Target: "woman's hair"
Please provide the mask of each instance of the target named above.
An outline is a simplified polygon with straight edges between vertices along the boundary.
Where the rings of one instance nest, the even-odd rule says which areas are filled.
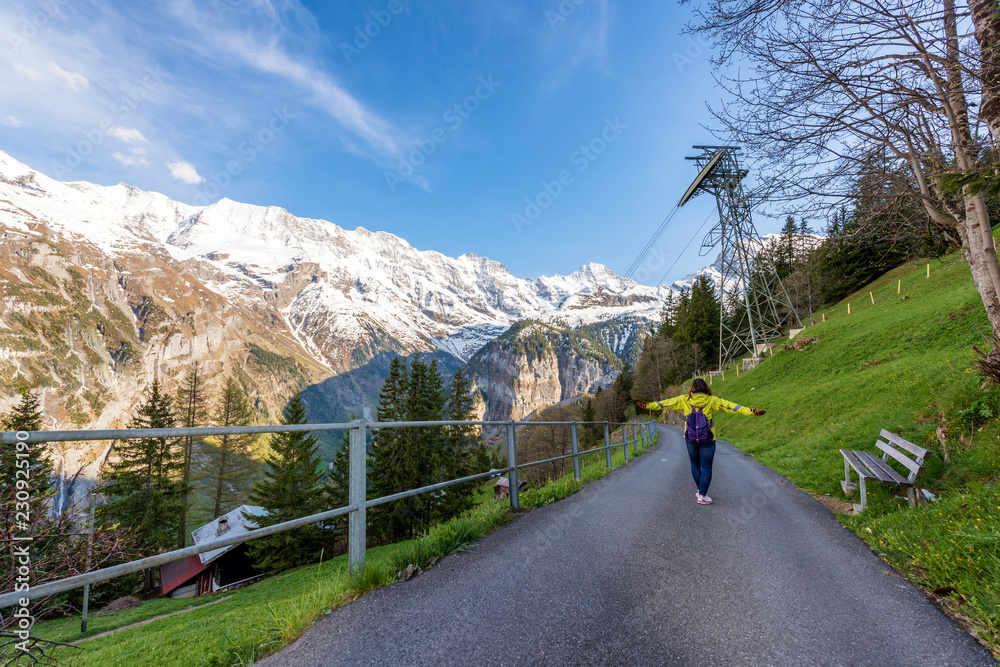
[[[706,394],[710,396],[712,395],[711,390],[706,382],[701,378],[695,378],[692,382],[689,388],[687,396],[689,399],[694,394]]]

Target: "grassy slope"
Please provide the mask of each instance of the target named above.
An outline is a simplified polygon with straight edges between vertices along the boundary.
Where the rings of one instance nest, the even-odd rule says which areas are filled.
[[[988,324],[966,264],[954,254],[943,262],[930,262],[930,278],[926,278],[926,262],[915,262],[887,274],[857,294],[825,311],[827,321],[807,328],[800,336],[821,339],[800,351],[783,351],[779,342],[774,355],[738,378],[733,369],[713,381],[713,391],[724,398],[768,411],[763,418],[724,417],[719,424],[721,436],[807,490],[844,498],[839,482],[844,473],[839,447],[872,450],[880,429],[887,429],[932,450],[918,483],[941,496],[941,502],[912,509],[879,484],[869,483],[869,509],[864,516],[844,517],[844,522],[914,583],[944,593],[939,602],[966,622],[997,652],[1000,648],[1000,484],[991,483],[1000,475],[1000,420],[994,418],[981,425],[970,446],[961,441],[956,414],[977,399],[986,399],[996,409],[1000,391],[981,389],[982,378],[971,369],[972,345],[983,342],[976,326]],[[948,421],[947,461],[934,429]]]
[[[462,550],[481,536],[513,518],[507,505],[493,503],[491,490],[485,489],[473,511],[432,529],[427,537],[398,544],[368,549],[365,569],[352,580],[346,572],[346,556],[340,556],[322,564],[302,567],[239,590],[196,600],[158,600],[145,603],[141,608],[89,619],[87,636],[225,596],[230,596],[217,604],[81,643],[83,652],[65,651],[65,657],[77,656],[79,665],[138,667],[145,665],[245,665],[286,645],[314,623],[321,615],[378,586],[394,583],[397,571],[412,562],[423,567],[442,555]],[[564,477],[538,489],[528,491],[521,495],[523,509],[539,507],[577,492],[582,484],[607,475],[603,453],[587,455],[580,483],[573,479],[571,468]],[[69,643],[80,639],[79,616],[38,624],[32,634]],[[612,456],[612,469],[624,465],[624,456],[619,445]]]
[[[967,268],[956,260],[947,264],[931,263],[931,279],[925,278],[925,263],[907,265],[882,277],[859,295],[849,298],[852,314],[847,316],[847,300],[825,311],[827,321],[808,328],[799,336],[821,339],[800,351],[783,352],[779,341],[774,356],[738,378],[731,372],[713,380],[713,391],[729,399],[769,410],[766,419],[727,418],[721,425],[721,434],[804,488],[823,493],[837,492],[844,464],[838,447],[870,448],[880,429],[885,428],[926,447],[938,421],[925,419],[976,388],[969,370],[973,345],[982,340],[975,327],[988,324]],[[902,280],[902,295],[896,295],[898,280]],[[876,298],[873,306],[867,291]]]

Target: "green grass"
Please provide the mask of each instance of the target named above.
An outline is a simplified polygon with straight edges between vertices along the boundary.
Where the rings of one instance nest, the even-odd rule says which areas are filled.
[[[880,515],[848,517],[845,523],[868,541],[874,550],[908,577],[910,581],[932,592],[937,591],[946,609],[960,616],[964,616],[980,637],[1000,656],[1000,531],[1000,483],[987,486],[971,486],[965,494],[957,492],[943,498],[940,502],[910,510],[883,511]]]
[[[926,261],[915,262],[890,272],[854,296],[825,310],[826,322],[807,327],[799,336],[820,339],[799,351],[782,351],[784,341],[778,341],[774,355],[737,378],[734,367],[728,368],[724,379],[713,378],[712,392],[737,403],[768,410],[763,418],[724,416],[717,421],[718,434],[806,490],[845,499],[840,483],[845,471],[839,448],[874,450],[879,431],[885,428],[932,451],[917,484],[938,494],[942,501],[912,509],[898,499],[896,491],[869,481],[869,507],[864,515],[844,518],[844,523],[916,584],[930,590],[952,588],[946,608],[965,617],[995,652],[1000,650],[1000,531],[1000,419],[1000,388],[983,388],[983,378],[972,368],[973,348],[983,340],[976,327],[989,323],[965,262],[953,254],[942,262],[930,261],[931,277],[926,277]],[[995,415],[981,421],[974,432],[965,417],[985,413]],[[948,431],[944,448],[934,431],[944,423]]]
[[[530,489],[522,493],[520,497],[522,509],[532,509],[543,506],[571,495],[580,489],[582,485],[601,478],[613,469],[624,465],[625,459],[621,444],[612,447],[612,468],[607,468],[605,453],[602,451],[589,453],[581,457],[581,480],[577,481],[574,477],[571,466],[562,477],[549,483],[538,489]],[[654,431],[649,446],[655,443],[659,433]],[[638,448],[639,456],[645,452],[646,447],[639,443]],[[629,454],[630,458],[635,456],[633,446],[629,444]],[[614,434],[620,434],[619,430]]]
[[[803,488],[822,493],[837,493],[844,466],[837,448],[871,448],[880,429],[885,428],[942,454],[934,432],[942,415],[966,406],[979,392],[979,379],[970,371],[971,346],[981,340],[975,326],[988,323],[966,267],[956,262],[932,265],[932,278],[924,278],[924,263],[906,266],[891,272],[871,286],[876,302],[873,306],[867,295],[851,299],[852,315],[846,315],[846,302],[826,310],[827,321],[806,329],[800,336],[820,339],[801,351],[777,351],[753,370],[737,376],[730,370],[724,380],[715,377],[712,391],[728,399],[768,411],[766,418],[723,417],[719,425],[720,437],[732,441]],[[904,299],[895,294],[900,278]]]
[[[88,615],[88,624],[86,633],[80,633],[81,616],[66,617],[38,623],[32,634],[42,638],[70,642],[74,642],[84,638],[167,614],[204,605],[219,599],[226,594],[217,595],[198,598],[176,599],[168,598],[145,601],[140,608],[124,610],[108,615],[97,615],[93,608]]]
[[[378,587],[396,582],[397,572],[413,564],[425,569],[447,554],[465,550],[484,535],[508,522],[513,517],[506,503],[493,503],[491,489],[471,511],[433,528],[425,536],[406,542],[368,549],[365,567],[352,578],[347,571],[347,556],[340,556],[323,563],[302,567],[230,593],[198,599],[149,601],[138,609],[88,619],[88,636],[229,596],[218,603],[82,643],[83,652],[65,650],[62,655],[80,665],[138,667],[149,665],[246,665],[275,652],[295,639],[324,614]],[[565,477],[521,496],[523,509],[540,506],[575,493],[582,484],[573,479],[571,469]],[[78,616],[36,624],[33,635],[66,643],[80,639]],[[585,456],[581,473],[584,483],[608,474],[603,451]],[[611,458],[614,468],[625,463],[620,445]]]

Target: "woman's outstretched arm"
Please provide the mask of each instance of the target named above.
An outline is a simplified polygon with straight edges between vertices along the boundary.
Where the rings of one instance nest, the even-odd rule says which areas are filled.
[[[765,410],[754,409],[731,402],[713,395],[712,399],[714,404],[713,408],[716,410],[722,410],[730,412],[749,416],[754,415],[759,416],[765,414]]]
[[[643,409],[658,410],[683,410],[686,397],[683,396],[676,397],[657,402],[649,402],[647,403],[639,402],[637,406]]]

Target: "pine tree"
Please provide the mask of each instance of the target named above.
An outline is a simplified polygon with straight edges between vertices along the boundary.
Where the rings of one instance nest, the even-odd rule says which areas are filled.
[[[117,441],[112,452],[118,456],[101,474],[101,491],[110,501],[98,508],[97,513],[102,523],[134,527],[137,531],[140,545],[144,547],[166,549],[175,544],[178,524],[182,509],[181,477],[182,466],[179,442],[174,438],[147,438]],[[174,428],[177,424],[170,398],[161,392],[159,381],[155,380],[148,392],[145,402],[128,425],[130,429]],[[146,591],[152,590],[154,577],[152,569],[145,572]]]
[[[400,429],[380,429],[373,438],[371,460],[371,487],[373,495],[384,496],[444,481],[447,477],[446,437],[441,427]],[[445,413],[443,381],[433,360],[429,365],[416,355],[407,372],[405,363],[394,360],[390,367],[390,374],[383,386],[377,413],[379,421],[433,421],[442,419]],[[409,538],[426,529],[439,513],[435,511],[441,504],[440,496],[422,494],[383,506],[373,517],[374,532],[385,539],[394,540]]]
[[[179,420],[182,427],[189,428],[203,426],[209,421],[203,379],[198,362],[194,360],[183,383],[177,392],[177,404],[179,411]],[[181,439],[182,463],[183,467],[181,492],[183,509],[179,522],[177,548],[185,548],[187,541],[187,515],[190,510],[190,500],[192,464],[195,446],[198,441],[194,436],[186,436]]]
[[[404,488],[417,488],[444,481],[447,473],[447,447],[443,427],[423,427],[405,430],[404,437],[407,442],[406,452],[408,460],[407,470],[409,477]],[[434,359],[428,364],[417,355],[411,364],[405,401],[407,421],[429,421],[440,420],[444,416],[445,400],[443,382]],[[416,535],[427,529],[438,515],[437,509],[441,502],[439,495],[422,494],[402,500],[410,521],[410,536]]]
[[[632,396],[634,379],[633,371],[627,365],[616,378],[612,385],[606,389],[599,388],[595,395],[593,403],[597,421],[609,421],[613,424],[623,422],[627,417],[627,412],[633,404]]]
[[[590,444],[596,443],[600,438],[603,432],[602,426],[596,423],[596,414],[591,396],[587,395],[584,399],[581,408],[581,414],[580,421],[584,422],[584,426],[583,430],[585,443]]]
[[[50,505],[54,491],[52,484],[52,465],[45,452],[45,443],[34,443],[21,442],[0,447],[0,537],[11,539],[14,534],[25,532],[18,529],[18,491],[28,491],[28,514],[33,526],[40,521],[47,526],[53,520]],[[39,397],[25,386],[21,391],[21,401],[12,408],[11,413],[0,416],[0,423],[4,432],[43,431]],[[52,545],[39,541],[36,534],[34,546],[36,553]],[[21,479],[22,489],[17,488]],[[22,493],[20,502],[24,502]],[[27,489],[23,488],[26,481]]]
[[[22,480],[26,469],[32,496],[40,498],[47,497],[52,489],[52,465],[45,452],[46,443],[21,443],[17,445],[6,445],[0,449],[0,490],[12,490],[16,488],[17,471],[22,470]],[[25,387],[21,391],[21,401],[12,408],[11,413],[2,416],[2,430],[11,432],[34,431],[43,431],[39,398],[37,394]],[[18,460],[25,460],[29,462],[27,468],[19,467]]]
[[[716,362],[718,357],[720,328],[720,310],[713,283],[705,276],[699,275],[690,289],[682,292],[677,308],[676,325],[670,339],[679,344],[691,347],[695,352],[691,370],[700,370],[700,367],[710,365]]]
[[[264,508],[267,514],[254,520],[261,528],[324,511],[326,507],[326,496],[323,484],[323,473],[318,452],[318,438],[310,433],[296,432],[275,434],[270,441],[270,454],[266,457],[263,478],[255,483],[250,493],[250,502]],[[321,547],[322,537],[320,528],[314,525],[279,534],[248,543],[251,556],[259,568],[268,571],[275,571],[315,560]],[[290,399],[283,411],[281,421],[283,425],[307,424],[306,408],[298,394]]]
[[[469,392],[469,385],[460,368],[453,375],[447,399],[446,420],[451,421],[469,421],[473,420],[472,409],[472,397]],[[448,449],[456,470],[461,469],[463,456],[475,445],[475,427],[468,425],[449,427],[446,439]]]
[[[211,501],[210,519],[215,519],[245,502],[251,481],[259,469],[251,455],[251,448],[256,439],[256,435],[217,435],[208,442],[198,467],[196,484]],[[246,396],[238,382],[230,376],[214,409],[213,420],[216,426],[223,427],[246,426],[252,424],[252,416]]]
[[[456,479],[489,470],[492,466],[483,441],[476,433],[477,428],[471,425],[449,426],[445,438],[445,450],[444,479]],[[469,392],[469,385],[460,368],[453,375],[447,399],[445,419],[449,421],[472,421],[474,417],[472,413],[472,397]],[[436,510],[442,519],[447,519],[471,507],[472,495],[476,486],[476,481],[450,487],[446,490],[441,504]]]
[[[783,278],[790,273],[793,269],[796,257],[796,240],[798,232],[798,228],[793,217],[788,215],[786,222],[781,231],[780,236],[776,243],[776,247],[771,248],[776,272],[779,278]]]
[[[662,318],[658,332],[662,337],[670,338],[673,334],[676,328],[676,324],[677,310],[679,303],[678,299],[675,299],[673,291],[668,291],[662,314]]]
[[[89,517],[82,517],[80,510],[90,506],[93,496],[87,498],[79,505],[62,509],[58,516],[51,511],[50,505],[57,492],[50,479],[51,466],[43,454],[42,444],[24,444],[28,447],[19,451],[30,455],[19,459],[31,461],[27,518],[17,496],[17,475],[8,475],[6,455],[10,454],[12,462],[17,460],[18,445],[0,450],[0,499],[0,544],[12,545],[30,534],[31,575],[34,585],[63,578],[69,574],[83,572],[88,562],[93,570],[139,559],[152,554],[150,549],[138,546],[132,525],[98,526],[93,535],[88,535]],[[22,400],[10,414],[0,416],[1,429],[15,431],[44,431],[37,396],[26,388],[21,390]],[[135,576],[127,576],[92,586],[90,592],[91,605],[102,605],[133,590],[135,586]],[[0,568],[0,590],[14,590],[19,564],[16,550],[6,549]],[[59,596],[62,607],[80,605],[81,590]],[[13,485],[6,483],[7,479],[14,479]]]
[[[349,431],[342,431],[340,438],[340,444],[329,466],[329,476],[327,482],[327,495],[329,510],[350,505],[349,485],[350,463],[350,442]],[[340,516],[332,520],[326,527],[330,531],[335,542],[343,539],[347,532],[347,516]],[[351,412],[350,421],[355,420],[355,414]],[[381,429],[384,431],[393,429]]]
[[[388,495],[403,490],[403,429],[378,429],[372,437],[370,460],[370,484],[373,495],[378,496]],[[406,420],[405,405],[406,388],[404,375],[407,371],[406,364],[395,356],[390,364],[389,373],[380,391],[379,402],[376,412],[376,419],[381,422],[390,421],[402,421]],[[393,517],[394,506],[381,506],[372,512],[373,533],[384,539],[392,539],[396,534],[404,532],[402,526]]]

